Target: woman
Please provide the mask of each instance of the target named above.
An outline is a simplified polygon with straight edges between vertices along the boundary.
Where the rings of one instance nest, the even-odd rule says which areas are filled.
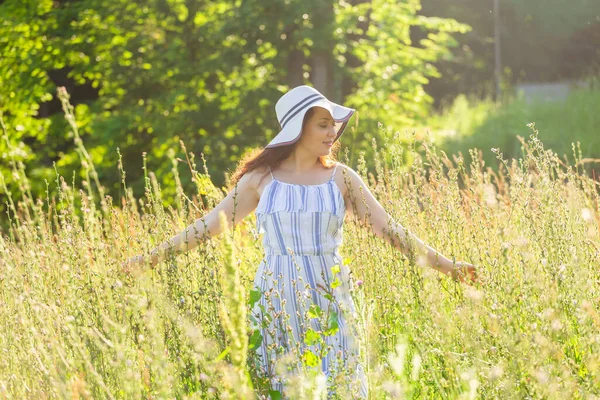
[[[350,292],[352,282],[349,269],[342,261],[338,248],[342,242],[342,230],[345,213],[349,212],[369,226],[375,234],[407,253],[414,252],[424,255],[430,267],[461,281],[475,279],[475,267],[465,262],[454,263],[425,244],[394,221],[375,198],[358,174],[351,168],[333,160],[330,154],[355,110],[331,102],[315,89],[308,86],[299,86],[280,97],[275,107],[281,130],[260,153],[239,166],[232,179],[236,186],[214,209],[168,241],[153,249],[148,261],[139,256],[129,260],[132,265],[147,261],[154,266],[168,252],[186,251],[195,247],[205,234],[212,236],[222,233],[218,213],[224,212],[229,224],[238,222],[255,209],[258,231],[265,234],[263,240],[265,257],[259,266],[255,278],[255,291],[262,296],[254,305],[251,318],[255,327],[261,332],[262,342],[257,352],[259,370],[271,379],[273,387],[282,392],[286,391],[285,378],[276,371],[277,363],[286,354],[292,354],[292,363],[319,364],[327,377],[332,379],[341,370],[349,372],[357,383],[354,393],[359,397],[367,397],[366,379],[357,360],[358,352],[350,322],[355,307]]]

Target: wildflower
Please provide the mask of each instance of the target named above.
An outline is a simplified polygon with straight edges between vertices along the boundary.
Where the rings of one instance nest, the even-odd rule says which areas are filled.
[[[468,287],[465,293],[467,297],[475,301],[479,301],[483,298],[483,294],[481,291],[477,290],[474,288]]]
[[[356,283],[356,284],[357,287],[361,287],[363,285],[363,281],[362,280],[358,280]]]
[[[581,215],[584,221],[589,222],[593,222],[594,219],[592,210],[591,210],[588,208],[583,208],[581,211]]]
[[[495,380],[499,378],[503,375],[504,371],[501,365],[496,365],[492,367],[490,371],[489,378],[491,380]]]

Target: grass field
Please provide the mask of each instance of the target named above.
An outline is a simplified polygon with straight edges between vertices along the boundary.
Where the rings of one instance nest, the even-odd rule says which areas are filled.
[[[477,264],[484,285],[474,287],[458,284],[416,263],[347,218],[341,254],[348,259],[354,278],[364,283],[354,290],[363,360],[369,380],[371,398],[502,398],[590,399],[600,397],[600,228],[598,184],[575,168],[579,160],[566,164],[544,148],[533,129],[517,161],[498,159],[498,173],[482,166],[478,158],[467,166],[465,160],[444,158],[426,142],[415,144],[425,151],[412,154],[413,165],[402,165],[402,153],[415,151],[391,145],[377,151],[373,170],[368,174],[363,159],[358,168],[386,210],[400,223],[447,256]],[[68,176],[47,184],[59,192],[46,198],[31,198],[22,167],[14,164],[14,172],[22,184],[22,193],[13,193],[0,242],[0,398],[247,398],[266,391],[248,367],[252,355],[246,313],[253,276],[261,257],[261,239],[255,234],[253,213],[233,230],[136,277],[123,275],[120,262],[169,237],[216,204],[224,193],[211,185],[207,172],[198,172],[192,158],[189,162],[197,182],[197,194],[178,192],[176,208],[162,208],[161,192],[152,173],[148,171],[146,196],[135,199],[123,183],[127,198],[107,199],[98,183],[81,142],[78,149],[89,177],[75,185]],[[322,382],[306,373],[299,377],[294,398],[319,398],[323,393]]]
[[[522,157],[519,136],[527,137],[528,133],[526,125],[533,121],[539,131],[539,138],[547,149],[552,149],[563,160],[565,156],[573,159],[572,143],[581,142],[582,159],[587,161],[582,165],[591,176],[594,167],[597,175],[600,170],[600,136],[598,129],[600,122],[600,89],[576,89],[566,99],[559,101],[548,101],[536,100],[528,103],[523,97],[516,97],[500,105],[491,100],[469,99],[462,95],[457,97],[453,104],[437,116],[430,119],[430,129],[439,147],[449,154],[463,153],[466,157],[469,149],[476,148],[482,151],[486,165],[495,165],[496,157],[489,149],[499,147],[507,159]]]

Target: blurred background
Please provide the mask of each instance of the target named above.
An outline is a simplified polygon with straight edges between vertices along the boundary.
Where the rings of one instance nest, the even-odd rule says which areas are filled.
[[[359,109],[343,137],[340,154],[354,164],[362,151],[368,165],[374,138],[380,146],[389,143],[404,145],[429,135],[435,146],[449,153],[463,153],[468,163],[470,148],[478,148],[487,165],[499,165],[491,148],[500,148],[505,158],[520,157],[518,136],[527,137],[532,131],[525,125],[534,121],[545,147],[573,158],[572,142],[580,141],[585,171],[595,175],[600,155],[600,0],[587,0],[163,0],[0,0],[0,107],[3,117],[3,138],[0,142],[1,204],[19,183],[12,166],[23,163],[35,194],[44,198],[49,183],[56,182],[57,172],[70,182],[83,180],[74,138],[57,97],[57,87],[65,86],[71,97],[79,132],[103,184],[114,198],[120,198],[122,188],[118,162],[120,153],[128,184],[138,196],[144,191],[143,152],[149,169],[155,172],[165,194],[175,193],[172,168],[178,168],[185,187],[192,187],[188,167],[177,163],[186,159],[186,151],[205,158],[208,172],[215,185],[225,184],[226,175],[249,149],[264,146],[279,131],[274,109],[275,102],[288,88],[310,83],[334,101]]]

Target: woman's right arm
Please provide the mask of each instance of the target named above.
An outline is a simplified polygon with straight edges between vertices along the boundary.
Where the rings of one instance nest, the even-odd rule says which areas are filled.
[[[151,251],[148,261],[152,267],[170,254],[186,252],[194,248],[207,236],[217,236],[225,229],[220,223],[219,213],[224,211],[227,221],[228,228],[240,221],[256,208],[259,198],[257,189],[260,176],[253,171],[243,175],[235,186],[220,203],[204,216],[200,218],[170,239],[160,244]],[[143,265],[146,261],[147,256],[136,256],[128,260],[126,266]]]

